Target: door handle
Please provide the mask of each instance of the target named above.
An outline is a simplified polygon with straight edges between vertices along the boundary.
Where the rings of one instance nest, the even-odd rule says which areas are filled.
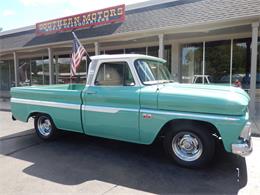
[[[96,94],[98,92],[92,91],[87,91],[86,93],[91,95],[92,94]]]

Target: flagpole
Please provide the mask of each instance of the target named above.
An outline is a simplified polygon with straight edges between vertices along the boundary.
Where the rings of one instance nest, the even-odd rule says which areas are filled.
[[[72,71],[72,67],[70,63],[70,84],[72,84],[72,78],[73,76]],[[74,29],[71,31],[73,36],[72,37],[72,42],[73,44],[73,40],[76,35],[75,36]],[[75,46],[72,46],[72,51],[70,55],[70,59],[72,60],[73,47]]]
[[[72,84],[72,66],[70,62],[70,84]],[[72,51],[70,55],[70,59],[72,60],[72,59],[73,45],[72,47]],[[73,36],[74,34],[74,33],[74,28],[71,32]],[[73,38],[74,36],[72,38],[72,44],[73,42]]]
[[[72,78],[71,80],[72,76],[72,68],[70,63],[70,84],[72,84]],[[72,59],[71,53],[70,55],[70,59]]]

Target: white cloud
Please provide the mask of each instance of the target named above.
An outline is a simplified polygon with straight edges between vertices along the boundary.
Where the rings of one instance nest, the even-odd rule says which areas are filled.
[[[4,16],[12,16],[16,14],[14,10],[7,9],[3,11],[2,14]]]

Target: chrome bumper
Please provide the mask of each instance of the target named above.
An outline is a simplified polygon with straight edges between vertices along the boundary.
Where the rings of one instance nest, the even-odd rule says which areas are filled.
[[[247,155],[251,154],[252,150],[253,150],[252,143],[251,139],[243,141],[242,139],[241,143],[236,144],[232,144],[232,153],[239,155],[243,157],[247,156]]]
[[[249,122],[247,122],[245,126],[240,135],[239,142],[234,144],[232,144],[232,153],[239,155],[243,157],[247,156],[247,155],[251,154],[252,150],[253,150],[251,136],[251,123]]]

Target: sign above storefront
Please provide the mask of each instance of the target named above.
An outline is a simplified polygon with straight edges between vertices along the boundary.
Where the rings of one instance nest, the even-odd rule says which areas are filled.
[[[91,26],[102,25],[117,22],[123,22],[125,19],[125,5],[118,5],[120,6],[116,6],[99,10],[84,13],[66,17],[47,21],[39,23],[36,24],[36,34],[39,35],[44,35],[59,32],[67,31],[76,29],[89,27]]]

